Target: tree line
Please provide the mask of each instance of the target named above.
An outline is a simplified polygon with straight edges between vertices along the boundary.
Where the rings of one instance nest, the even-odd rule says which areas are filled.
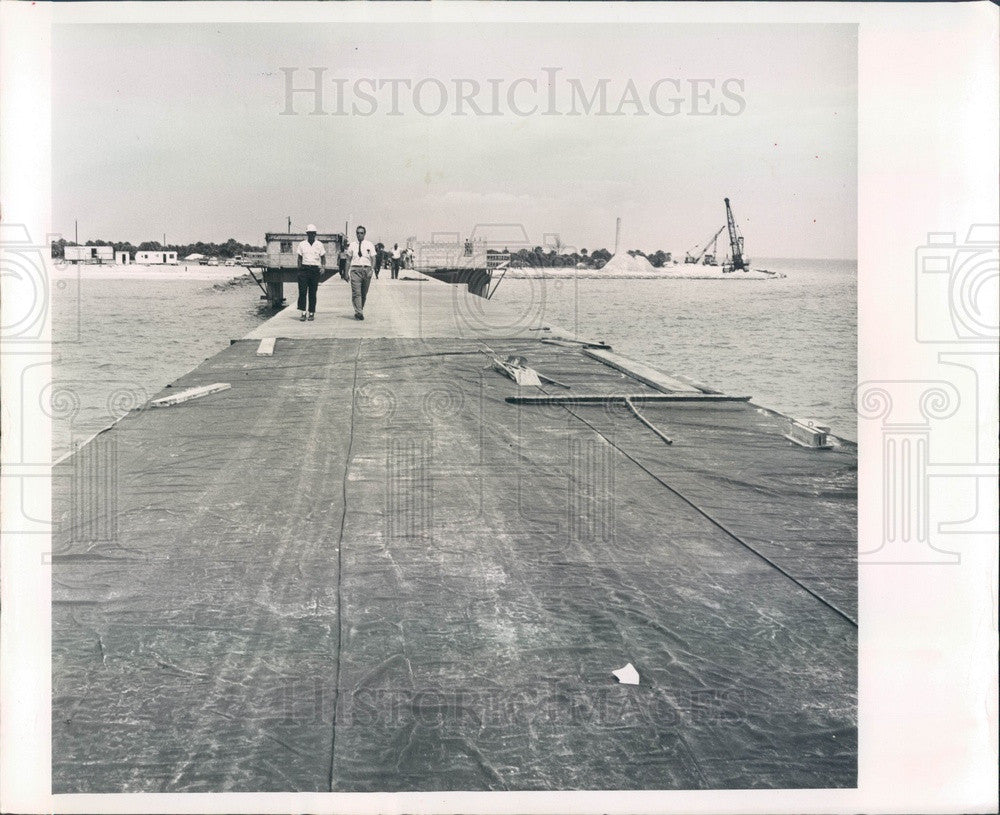
[[[223,243],[199,242],[188,244],[170,244],[164,245],[156,241],[146,241],[134,246],[131,242],[117,242],[101,240],[93,240],[80,244],[61,238],[51,243],[52,259],[64,258],[65,246],[110,246],[116,251],[127,251],[133,257],[137,251],[176,251],[180,259],[191,254],[201,254],[206,256],[227,259],[250,252],[264,252],[264,247],[239,242],[232,238]]]

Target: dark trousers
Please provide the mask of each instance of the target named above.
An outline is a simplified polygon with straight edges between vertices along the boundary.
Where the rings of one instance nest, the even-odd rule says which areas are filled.
[[[393,258],[392,261],[392,279],[397,279],[399,271],[400,264],[400,260]]]
[[[320,272],[319,266],[302,266],[298,271],[298,299],[297,306],[300,311],[306,311],[308,296],[308,311],[315,314]]]

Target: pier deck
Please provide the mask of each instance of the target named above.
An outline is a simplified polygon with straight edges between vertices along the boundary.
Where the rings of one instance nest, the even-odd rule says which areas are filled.
[[[365,311],[366,321],[355,321],[350,303],[351,293],[349,284],[336,277],[322,284],[318,296],[316,320],[300,323],[293,291],[288,298],[289,307],[248,334],[248,339],[275,336],[291,338],[354,338],[383,337],[412,338],[546,336],[552,332],[540,332],[534,311],[525,315],[472,294],[462,285],[448,285],[415,271],[403,271],[399,280],[386,279],[373,280]]]
[[[786,420],[746,402],[642,403],[642,414],[674,440],[668,446],[621,404],[513,405],[504,400],[519,393],[651,394],[659,391],[573,348],[547,344],[497,302],[468,302],[464,291],[435,282],[378,281],[372,286],[366,322],[352,320],[346,285],[335,279],[321,286],[317,321],[301,324],[289,308],[157,394],[224,381],[231,389],[170,407],[135,411],[55,468],[53,513],[59,524],[53,555],[53,791],[343,791],[848,787],[856,785],[856,451],[850,444],[815,452],[786,441]],[[485,344],[499,355],[523,354],[533,367],[572,387],[521,388],[489,367]],[[618,685],[610,672],[632,662],[640,685]],[[262,337],[277,337],[273,356],[256,356]]]

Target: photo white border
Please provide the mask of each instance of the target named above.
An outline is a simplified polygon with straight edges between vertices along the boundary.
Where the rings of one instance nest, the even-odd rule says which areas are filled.
[[[24,224],[33,240],[44,245],[51,230],[51,27],[53,23],[310,22],[544,22],[857,23],[859,27],[859,382],[916,382],[942,379],[941,346],[914,340],[915,254],[931,233],[954,232],[960,242],[971,224],[1000,224],[998,197],[998,36],[998,7],[984,1],[964,4],[722,3],[363,3],[0,3],[0,203],[5,224]],[[49,545],[44,536],[12,533],[3,536],[0,705],[1,810],[9,812],[596,812],[621,813],[989,812],[997,810],[996,534],[969,535],[962,539],[960,565],[863,564],[860,570],[860,750],[858,790],[331,794],[210,794],[50,795],[50,569],[42,562]],[[25,369],[48,355],[47,327],[36,343],[4,343],[1,354],[4,401],[2,511],[5,526],[22,508],[10,503],[34,462],[19,460],[11,446],[11,428],[30,428],[36,442],[48,446],[51,430],[43,415],[21,415],[15,398]],[[862,419],[859,428],[859,535],[863,552],[882,538],[880,458],[886,423]],[[932,429],[940,450],[968,443],[967,428],[942,423]],[[967,377],[955,385],[967,399],[976,400]],[[33,489],[49,489],[36,476]]]

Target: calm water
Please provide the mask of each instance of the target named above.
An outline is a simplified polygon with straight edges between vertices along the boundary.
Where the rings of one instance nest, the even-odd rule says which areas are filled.
[[[801,418],[830,425],[837,434],[856,441],[856,413],[853,407],[857,361],[856,261],[763,259],[753,265],[787,274],[786,279],[736,282],[711,280],[503,280],[493,298],[521,309],[544,315],[543,319],[591,339],[601,339],[613,345],[615,350],[671,373],[684,374],[725,392],[752,396],[755,403]]]
[[[736,282],[579,279],[575,281],[504,280],[494,297],[499,301],[539,315],[541,320],[611,343],[619,351],[670,372],[686,374],[724,391],[752,395],[755,402],[798,417],[819,420],[847,438],[856,439],[852,399],[856,378],[856,266],[854,262],[769,260],[759,265],[788,274],[786,280]],[[53,287],[54,386],[50,394],[55,457],[63,453],[226,346],[231,338],[241,338],[270,314],[260,308],[256,286],[216,289],[212,280],[81,280],[63,277]]]
[[[261,308],[257,286],[238,286],[219,290],[213,287],[231,277],[232,273],[217,280],[58,279],[53,286],[53,385],[50,411],[53,417],[53,455],[54,459],[145,401],[165,386],[227,346],[230,339],[241,338],[271,314]]]

